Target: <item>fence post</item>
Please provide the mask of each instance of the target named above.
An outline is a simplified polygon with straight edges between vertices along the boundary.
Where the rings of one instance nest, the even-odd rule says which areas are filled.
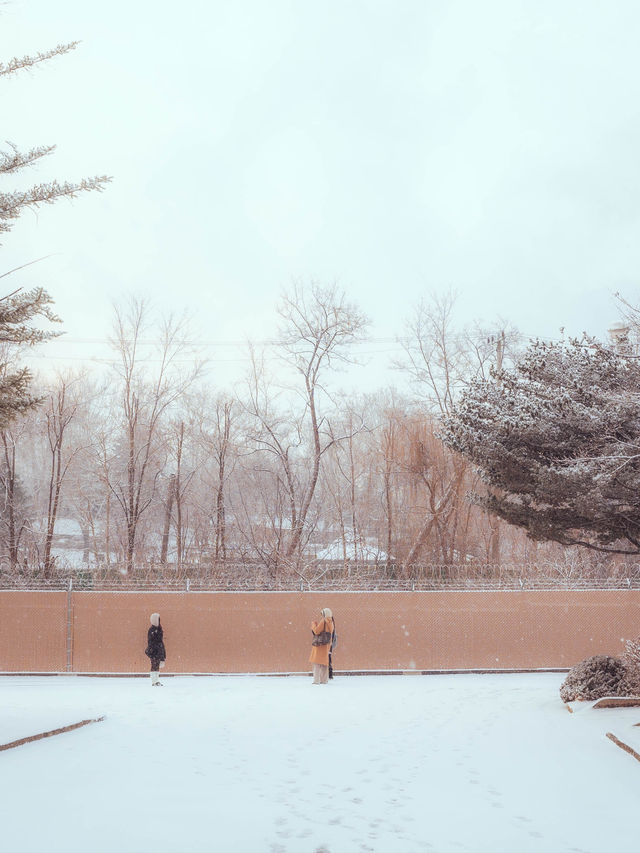
[[[66,672],[73,672],[73,658],[72,615],[72,599],[73,579],[69,577],[69,582],[67,592],[67,615],[66,638]]]

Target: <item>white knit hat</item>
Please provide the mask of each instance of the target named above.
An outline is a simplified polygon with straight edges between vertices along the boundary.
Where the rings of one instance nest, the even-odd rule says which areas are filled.
[[[325,618],[332,618],[332,612],[330,608],[323,608],[321,611],[321,615]]]
[[[151,614],[150,619],[151,624],[157,627],[159,625],[160,619],[160,614],[158,613],[155,613]]]

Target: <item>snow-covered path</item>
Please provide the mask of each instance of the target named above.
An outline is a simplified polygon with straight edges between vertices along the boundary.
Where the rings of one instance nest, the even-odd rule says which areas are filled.
[[[85,853],[236,851],[243,853],[322,853],[450,851],[611,853],[637,851],[640,764],[604,737],[607,730],[638,749],[639,708],[595,711],[583,704],[571,715],[558,698],[562,674],[533,674],[337,677],[328,687],[312,686],[307,678],[213,677],[166,677],[164,688],[151,688],[147,680],[73,677],[0,679],[0,743],[105,713],[106,721],[0,753],[0,806],[3,849],[18,853]]]

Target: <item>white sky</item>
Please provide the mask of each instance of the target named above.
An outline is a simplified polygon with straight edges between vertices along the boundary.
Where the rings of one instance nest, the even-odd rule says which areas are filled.
[[[294,0],[186,0],[182,3],[114,0],[106,6],[74,0],[10,0],[0,11],[0,58],[36,52],[65,41],[83,40],[76,52],[0,83],[2,138],[26,148],[56,142],[58,150],[27,177],[31,183],[109,173],[115,179],[105,192],[24,215],[3,241],[1,271],[45,255],[52,257],[5,281],[12,286],[41,284],[51,291],[68,338],[46,349],[50,362],[91,358],[100,353],[100,344],[78,346],[71,341],[108,336],[111,300],[129,292],[152,295],[160,309],[194,312],[206,341],[234,342],[273,335],[277,297],[294,279],[336,283],[370,316],[378,350],[389,350],[416,302],[430,293],[458,290],[460,322],[501,317],[528,335],[559,337],[558,328],[601,335],[617,316],[612,293],[619,290],[634,299],[639,278],[640,106],[640,7],[632,0],[484,0],[326,0],[320,4]],[[243,365],[239,348],[230,344],[206,349],[214,364],[211,380],[223,382]],[[386,383],[379,367],[368,381]]]

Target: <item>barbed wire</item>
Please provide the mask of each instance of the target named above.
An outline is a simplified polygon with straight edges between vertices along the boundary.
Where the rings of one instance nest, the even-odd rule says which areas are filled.
[[[324,563],[315,565],[294,573],[243,564],[234,564],[218,571],[204,571],[199,566],[183,567],[179,573],[170,573],[159,567],[147,567],[125,574],[118,568],[61,572],[49,577],[0,569],[0,590],[84,591],[179,592],[392,592],[454,590],[492,591],[503,590],[621,590],[640,589],[640,566],[624,566],[617,575],[607,575],[594,569],[582,573],[562,565],[539,567],[533,565],[494,565],[490,564],[467,566],[439,564],[411,567],[410,573],[397,575],[395,568],[348,566]]]

